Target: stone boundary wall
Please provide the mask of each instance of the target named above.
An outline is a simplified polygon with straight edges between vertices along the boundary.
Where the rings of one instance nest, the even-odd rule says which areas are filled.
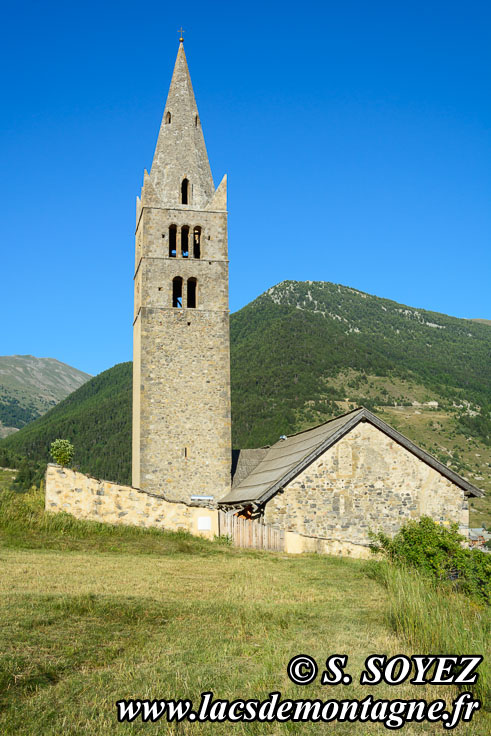
[[[291,554],[310,553],[325,554],[333,556],[338,556],[349,557],[359,559],[368,559],[373,556],[368,545],[357,544],[340,540],[311,537],[295,532],[285,531],[285,552]]]
[[[45,481],[45,510],[54,513],[63,511],[83,520],[89,520],[112,524],[120,524],[144,527],[155,527],[165,530],[174,531],[183,530],[198,536],[203,536],[210,539],[219,534],[218,513],[216,509],[169,501],[136,488],[94,478],[73,470],[54,464],[48,464]],[[345,541],[313,537],[286,530],[283,551],[290,554],[317,553],[358,558],[366,558],[370,556],[369,547],[359,544],[355,544]]]
[[[171,531],[185,530],[193,534],[210,538],[218,534],[218,513],[216,509],[168,501],[163,498],[132,487],[97,479],[55,464],[49,464],[46,473],[45,511],[56,512],[65,511],[79,519],[95,521],[112,524],[121,524],[144,527],[156,527]]]

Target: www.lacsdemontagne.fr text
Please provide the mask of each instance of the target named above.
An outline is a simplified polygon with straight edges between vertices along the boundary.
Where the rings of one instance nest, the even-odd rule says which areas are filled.
[[[331,699],[324,701],[317,699],[282,700],[280,692],[271,692],[266,700],[250,699],[237,699],[232,701],[214,698],[213,692],[204,692],[196,710],[191,700],[117,700],[118,722],[131,722],[139,718],[144,722],[154,722],[163,718],[168,722],[254,722],[379,722],[389,729],[400,729],[405,723],[440,722],[445,729],[454,729],[460,721],[468,722],[481,705],[469,692],[463,693],[453,700],[448,710],[445,700],[438,699],[430,702],[423,700],[392,700],[374,699],[371,695],[361,700],[341,700]]]

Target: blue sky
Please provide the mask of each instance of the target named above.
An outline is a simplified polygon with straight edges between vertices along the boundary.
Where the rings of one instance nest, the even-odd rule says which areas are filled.
[[[2,291],[5,317],[2,321],[0,353],[54,357],[93,374],[131,358],[135,197],[140,191],[144,168],[150,165],[177,50],[179,25],[185,28],[185,46],[216,185],[226,172],[229,178],[230,307],[233,312],[282,279],[333,281],[413,306],[465,317],[490,318],[491,172],[490,130],[491,6],[486,2],[313,2],[183,3],[69,2],[30,3],[21,1],[4,6],[0,49],[2,78],[0,138],[2,230]]]

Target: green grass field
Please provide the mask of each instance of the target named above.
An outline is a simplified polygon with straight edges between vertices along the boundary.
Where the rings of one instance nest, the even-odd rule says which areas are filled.
[[[16,475],[16,471],[11,469],[5,468],[0,467],[0,489],[8,489],[11,485]]]
[[[397,605],[401,582],[389,582],[389,590],[368,574],[367,562],[323,556],[291,556],[242,550],[180,534],[80,522],[66,515],[49,516],[43,512],[41,492],[18,496],[4,492],[0,494],[0,683],[0,731],[2,735],[120,734],[259,734],[308,733],[363,734],[388,733],[381,724],[227,724],[117,723],[115,701],[125,698],[189,698],[197,703],[201,692],[211,689],[217,698],[265,698],[276,689],[289,698],[360,699],[370,694],[377,698],[453,699],[458,691],[446,686],[361,686],[356,682],[368,654],[428,653],[415,630],[404,630],[394,615],[394,607],[412,621],[407,602]],[[483,649],[486,612],[461,598],[450,597],[437,603],[430,597],[419,615],[433,623],[431,645],[436,653],[445,653],[457,640],[438,635],[440,629],[465,628],[461,646]],[[322,667],[326,657],[337,652],[349,654],[348,672],[353,675],[353,685],[296,687],[287,679],[286,666],[291,656],[301,653],[311,654]],[[469,725],[459,725],[455,732],[484,736],[491,730],[490,714],[480,711]],[[441,724],[408,725],[403,728],[403,734],[444,733]]]

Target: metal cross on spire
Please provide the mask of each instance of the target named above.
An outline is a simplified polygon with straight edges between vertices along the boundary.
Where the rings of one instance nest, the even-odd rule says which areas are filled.
[[[178,32],[180,35],[179,41],[182,42],[183,42],[184,38],[183,37],[183,33],[185,32],[182,27],[178,30]]]

